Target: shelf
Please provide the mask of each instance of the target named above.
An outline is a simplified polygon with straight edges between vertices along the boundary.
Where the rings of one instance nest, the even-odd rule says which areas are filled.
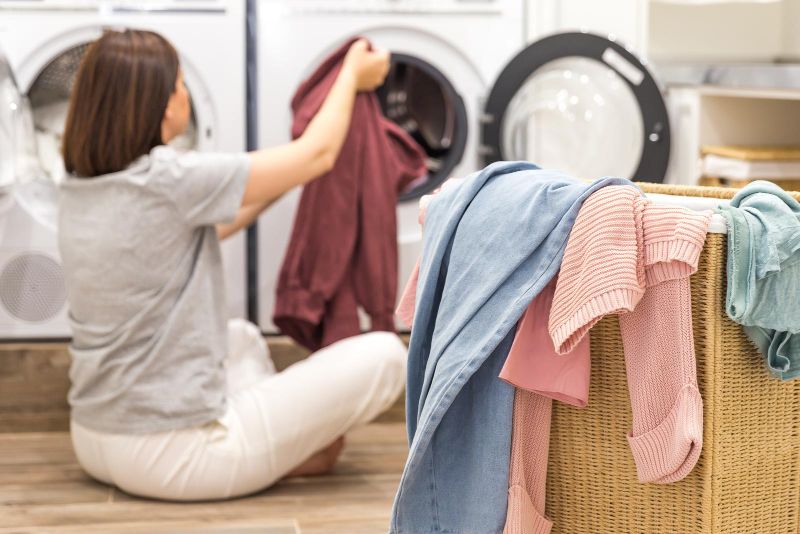
[[[700,96],[741,98],[779,100],[800,100],[800,88],[796,89],[777,89],[726,87],[722,86],[705,85],[697,86],[676,84],[670,87],[670,89],[694,89]]]

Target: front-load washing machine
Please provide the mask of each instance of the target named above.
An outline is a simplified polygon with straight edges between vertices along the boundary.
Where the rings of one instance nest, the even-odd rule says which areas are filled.
[[[155,31],[168,38],[177,49],[192,105],[191,124],[188,133],[174,143],[180,148],[225,152],[242,152],[246,149],[245,50],[245,0],[161,0],[157,2],[137,2],[125,0],[0,0],[0,46],[6,53],[11,73],[8,84],[14,83],[22,101],[15,110],[18,150],[22,160],[13,165],[17,184],[39,183],[35,186],[16,187],[15,197],[30,198],[33,211],[48,211],[49,190],[43,183],[58,184],[64,173],[60,145],[72,83],[84,49],[107,29],[128,27]],[[25,215],[25,210],[13,209],[0,216],[0,339],[36,338],[67,338],[69,333],[54,229],[40,223],[44,217]],[[246,259],[244,234],[240,234],[223,242],[223,259],[226,270],[230,315],[244,317],[246,300]],[[46,319],[39,320],[33,311],[46,302],[52,302]],[[4,173],[10,176],[12,172],[7,161],[0,161]]]
[[[494,160],[524,159],[586,178],[611,175],[662,182],[669,157],[670,138],[667,112],[659,87],[641,60],[623,45],[608,38],[581,32],[557,34],[526,45],[526,6],[523,0],[483,0],[479,2],[458,0],[261,0],[258,5],[259,141],[263,147],[289,142],[291,121],[290,100],[297,86],[324,58],[351,36],[359,35],[392,52],[392,67],[383,87],[378,92],[385,115],[405,128],[428,153],[428,176],[403,193],[398,206],[399,289],[408,277],[421,250],[421,230],[418,223],[418,198],[451,176],[463,176]],[[266,333],[276,332],[272,319],[275,288],[299,196],[299,190],[289,193],[258,220],[258,291],[259,323]]]

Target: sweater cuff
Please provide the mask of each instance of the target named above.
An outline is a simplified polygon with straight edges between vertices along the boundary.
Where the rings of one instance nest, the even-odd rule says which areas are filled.
[[[558,354],[566,354],[573,350],[581,340],[597,322],[607,315],[633,311],[636,305],[644,293],[644,289],[620,288],[608,291],[591,299],[580,307],[572,314],[562,321],[556,324],[550,323],[549,330],[554,345]]]
[[[508,507],[505,527],[503,533],[506,534],[549,534],[553,526],[552,522],[540,514],[534,506],[531,497],[523,487],[519,485],[514,485],[509,488],[508,497]]]
[[[687,278],[697,271],[699,260],[703,247],[702,243],[684,240],[670,240],[645,244],[645,260],[646,268],[645,275],[647,288],[666,281]]]
[[[689,384],[681,389],[671,411],[662,423],[652,430],[638,436],[627,435],[637,469],[639,482],[669,483],[681,480],[691,472],[700,456],[702,445],[703,419],[703,407],[701,395],[695,385]]]

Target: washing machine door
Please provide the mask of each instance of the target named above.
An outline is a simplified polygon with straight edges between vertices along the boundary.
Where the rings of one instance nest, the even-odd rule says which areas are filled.
[[[8,61],[4,53],[0,49],[0,192],[7,191],[15,181],[17,160],[18,138],[20,115],[22,108],[22,99]]]
[[[57,213],[57,193],[55,184],[47,179],[36,158],[33,119],[28,99],[19,91],[15,78],[5,55],[0,50],[0,219],[13,205],[18,205],[42,225],[55,232]]]
[[[662,182],[666,173],[670,148],[670,132],[667,111],[660,89],[645,65],[627,49],[602,36],[586,33],[563,33],[547,37],[525,48],[502,71],[488,97],[482,129],[483,152],[485,163],[501,160],[528,160],[546,168],[559,169],[575,176],[588,179],[603,176],[618,176],[641,181]]]

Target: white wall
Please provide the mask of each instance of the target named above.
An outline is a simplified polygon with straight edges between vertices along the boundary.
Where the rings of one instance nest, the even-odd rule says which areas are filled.
[[[613,34],[624,44],[641,54],[656,60],[691,61],[770,61],[780,58],[800,58],[800,0],[527,0],[528,40],[532,41],[557,31],[585,30],[602,34]]]
[[[800,0],[784,0],[783,15],[783,59],[800,60]]]
[[[642,0],[650,4],[646,31],[650,56],[656,60],[662,59],[692,61],[749,61],[800,60],[800,0],[657,0]]]
[[[783,2],[738,2],[712,3],[703,2],[675,3],[663,1],[650,1],[649,28],[649,55],[654,60],[663,59],[685,61],[769,61],[781,56],[783,47],[782,34]]]
[[[584,30],[605,35],[613,35],[624,44],[640,53],[643,49],[645,38],[644,32],[647,7],[647,0],[527,0],[528,34],[530,42],[556,31],[567,31]]]

